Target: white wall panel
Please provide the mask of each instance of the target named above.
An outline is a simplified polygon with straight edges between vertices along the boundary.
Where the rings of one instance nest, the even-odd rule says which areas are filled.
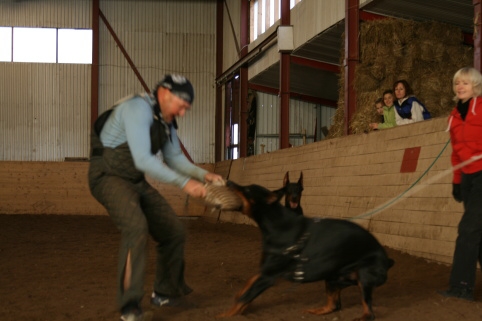
[[[325,30],[341,20],[345,18],[345,1],[337,0],[303,0],[294,7],[291,11],[290,21],[293,26],[294,47],[296,48],[303,44],[321,32]]]
[[[290,23],[293,27],[293,33],[294,47],[297,48],[329,27],[344,19],[345,13],[345,1],[339,0],[303,0],[290,10]],[[253,78],[263,71],[279,61],[280,55],[277,48],[277,42],[275,41],[273,46],[270,47],[262,53],[262,56],[251,64],[248,69],[249,79]],[[279,22],[278,21],[256,40],[250,43],[249,50],[253,50],[261,42],[265,39],[268,34],[275,32]],[[227,48],[227,43],[223,48]]]

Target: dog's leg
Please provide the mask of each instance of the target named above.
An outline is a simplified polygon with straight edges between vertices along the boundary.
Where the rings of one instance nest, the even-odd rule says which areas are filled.
[[[317,308],[306,310],[306,312],[311,314],[320,315],[327,314],[341,309],[341,302],[340,298],[341,288],[333,283],[335,282],[326,281],[325,284],[326,289],[327,301],[326,305],[320,308]]]
[[[363,314],[360,318],[357,318],[352,321],[365,321],[374,320],[375,316],[372,309],[372,297],[373,287],[364,285],[360,282],[359,281],[358,285],[361,291],[362,296]]]
[[[246,308],[250,302],[251,302],[258,296],[268,288],[272,286],[274,283],[275,278],[264,276],[266,275],[258,274],[250,278],[245,286],[236,294],[235,298],[235,302],[233,306],[227,311],[217,316],[220,317],[224,317],[237,315],[242,313]]]
[[[235,302],[235,304],[228,310],[216,316],[217,317],[219,318],[224,317],[229,317],[240,314],[245,310],[249,303]]]
[[[217,316],[218,317],[226,317],[233,316],[239,314],[240,314],[244,311],[247,306],[249,302],[244,303],[239,301],[240,297],[251,287],[252,287],[254,283],[260,276],[260,274],[255,275],[249,279],[245,286],[235,295],[235,303],[230,309],[223,313]]]
[[[256,274],[249,279],[243,288],[239,291],[238,292],[235,297],[235,301],[238,301],[242,295],[246,293],[246,292],[254,283],[261,275],[262,274]]]

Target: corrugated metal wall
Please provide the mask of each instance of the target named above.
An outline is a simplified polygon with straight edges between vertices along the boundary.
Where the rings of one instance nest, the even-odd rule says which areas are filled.
[[[320,128],[324,126],[329,128],[332,124],[333,117],[335,113],[336,109],[311,103],[290,99],[290,116],[289,132],[290,136],[289,141],[292,146],[302,146],[305,139],[305,143],[312,143],[314,139],[316,127]],[[258,92],[256,93],[257,101],[257,120],[256,129],[255,152],[257,154],[264,152],[271,152],[279,149],[279,96]],[[321,134],[318,128],[317,134]],[[323,135],[317,137],[323,138]]]
[[[215,62],[216,0],[198,1],[192,0],[174,1],[100,1],[100,8],[117,35],[148,86],[152,89],[165,73],[181,73],[187,76],[195,86],[196,96],[192,109],[179,123],[179,137],[196,163],[214,163]],[[3,143],[0,149],[0,160],[21,161],[62,161],[67,157],[89,157],[89,144],[91,96],[91,65],[0,63],[0,135]],[[0,26],[52,27],[61,28],[91,28],[92,10],[92,0],[43,0],[39,1],[0,1]],[[115,43],[104,23],[100,20],[100,49],[99,112],[106,110],[117,100],[132,93],[144,90]]]
[[[90,65],[53,64],[8,63],[2,62],[0,66],[0,160],[15,161],[62,161],[66,157],[87,157],[89,145],[90,109]],[[0,1],[0,26],[77,28],[91,28],[91,0],[63,1],[46,0],[44,1]]]
[[[148,86],[152,88],[164,73],[181,73],[186,75],[195,86],[196,96],[192,110],[183,118],[179,120],[179,133],[181,140],[196,163],[214,163],[215,61],[216,0],[198,1],[193,0],[145,1],[100,0],[100,8],[114,30]],[[0,133],[2,145],[0,149],[0,160],[19,161],[61,161],[69,157],[89,157],[91,65],[55,64],[0,63]],[[12,26],[74,28],[91,28],[92,10],[92,0],[42,0],[38,1],[0,1],[0,26]],[[99,112],[106,110],[121,97],[144,90],[102,21],[100,25],[100,53]],[[265,152],[278,149],[278,97],[259,93],[258,135],[265,135],[257,140],[256,153],[260,153],[260,144],[265,144]],[[290,144],[297,146],[304,140],[300,135],[306,130],[307,142],[312,142],[317,111],[314,105],[292,100],[290,104],[290,133],[299,135],[290,138]],[[236,53],[233,36],[225,7],[224,47],[230,59],[224,60],[224,65],[229,66],[235,61]],[[227,0],[228,6],[238,42],[239,38],[239,1]],[[330,126],[333,109],[320,106],[321,125]]]
[[[295,26],[293,29],[293,35],[295,48],[301,45],[327,28],[345,18],[345,1],[341,0],[329,0],[317,1],[309,0],[300,2],[298,5],[291,10],[291,24]]]
[[[240,47],[241,1],[237,0],[226,0],[224,5],[223,12],[223,71],[226,70],[236,62],[240,58],[239,53],[236,49]]]
[[[179,136],[190,155],[196,163],[214,163],[215,77],[215,42],[216,0],[204,1],[101,1],[100,8],[112,27],[146,83],[152,89],[165,73],[181,73],[190,79],[195,89],[195,98],[192,109],[183,118],[179,119]],[[121,97],[144,90],[103,23],[100,22],[100,72],[99,113],[107,109]]]

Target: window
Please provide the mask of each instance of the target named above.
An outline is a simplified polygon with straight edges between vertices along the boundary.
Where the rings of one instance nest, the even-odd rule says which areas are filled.
[[[13,30],[13,62],[29,62],[52,63],[56,63],[56,29],[50,28],[21,28],[15,27]]]
[[[0,61],[13,62],[52,63],[67,63],[88,64],[92,64],[92,30],[88,29],[68,29],[46,28],[4,27],[0,27]]]
[[[250,21],[250,25],[251,35],[250,40],[251,42],[257,39],[258,36],[263,33],[277,21],[281,18],[281,0],[255,0],[250,2],[251,3],[250,12],[251,16]],[[290,9],[291,9],[302,0],[290,0]]]
[[[239,140],[238,137],[238,125],[236,122],[232,127],[232,133],[233,137],[232,146],[232,159],[237,159],[239,158],[238,149]]]
[[[92,64],[92,30],[58,29],[58,63],[67,63]]]

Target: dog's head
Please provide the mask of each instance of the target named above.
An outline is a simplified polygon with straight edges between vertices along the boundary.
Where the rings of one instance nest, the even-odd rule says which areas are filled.
[[[303,172],[300,173],[300,177],[297,183],[291,183],[289,179],[289,172],[286,172],[285,176],[283,180],[283,184],[285,199],[285,205],[291,209],[295,209],[299,207],[303,189]]]
[[[241,198],[242,202],[242,206],[241,210],[243,214],[256,220],[256,217],[254,217],[254,213],[261,213],[263,209],[269,207],[274,204],[277,204],[283,195],[283,189],[275,191],[271,191],[261,186],[257,185],[252,185],[242,186],[235,183],[231,181],[227,181],[227,186],[233,191]]]

